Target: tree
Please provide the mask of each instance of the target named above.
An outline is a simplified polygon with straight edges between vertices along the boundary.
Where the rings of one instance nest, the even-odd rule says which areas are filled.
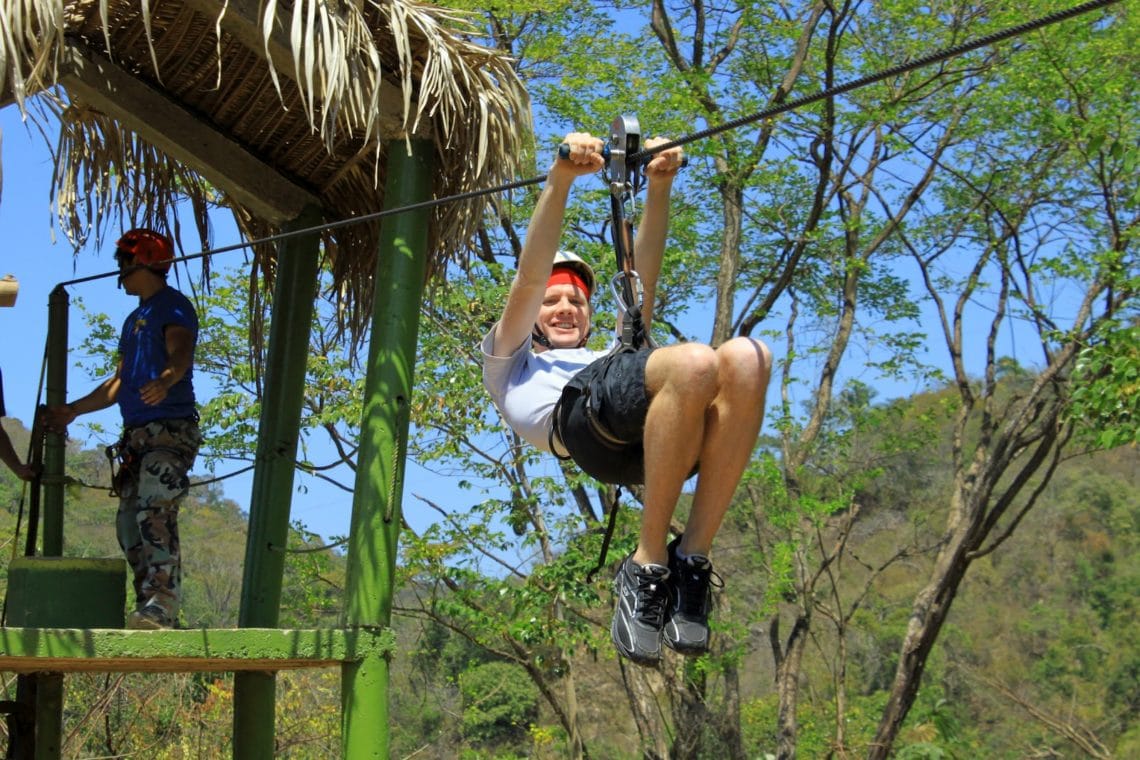
[[[749,716],[772,716],[770,751],[792,758],[801,736],[828,737],[830,752],[884,757],[901,742],[922,750],[932,739],[903,731],[915,705],[931,725],[950,725],[947,709],[921,695],[958,592],[983,558],[995,559],[1029,521],[1081,426],[1113,431],[1091,441],[1101,447],[1134,440],[1136,286],[1137,172],[1135,18],[1111,8],[685,145],[691,160],[679,186],[655,330],[685,339],[699,317],[714,344],[733,334],[765,336],[783,358],[772,426],[729,516],[739,543],[718,546],[716,560],[741,602],[718,609],[718,649],[695,663],[670,660],[659,672],[617,670],[637,743],[648,753],[686,758],[711,745],[730,757],[745,757]],[[461,482],[451,503],[431,503],[409,483],[407,498],[440,516],[421,536],[406,530],[400,564],[408,591],[398,610],[447,629],[495,660],[521,667],[568,738],[571,756],[588,756],[598,726],[580,686],[590,657],[605,652],[609,601],[601,583],[582,583],[598,555],[600,519],[616,507],[616,493],[536,455],[503,427],[480,390],[475,343],[496,317],[534,196],[531,190],[491,201],[485,227],[424,306],[409,452],[419,463]],[[568,125],[602,132],[619,112],[636,113],[647,135],[685,136],[697,125],[715,126],[1046,13],[1049,3],[934,5],[897,0],[874,4],[658,3],[582,9],[479,4],[486,40],[515,54],[542,118],[536,141],[536,173]],[[314,329],[304,435],[326,435],[337,463],[352,468],[359,366],[335,329],[335,313],[322,305]],[[233,422],[218,445],[249,452],[258,391],[256,354],[241,349],[243,309],[231,303],[235,329],[212,351],[223,389],[212,412]],[[568,244],[612,272],[605,188],[582,186],[567,216]],[[775,699],[759,709],[741,684],[766,650]],[[924,392],[910,401],[874,401],[900,382]],[[612,557],[630,546],[629,520],[619,520]]]
[[[814,583],[842,555],[813,549],[806,540],[821,528],[839,529],[851,516],[840,498],[844,485],[805,476],[823,465],[837,382],[853,348],[873,342],[882,376],[938,380],[936,366],[916,354],[930,339],[924,324],[906,327],[933,313],[956,389],[957,430],[948,446],[957,468],[929,585],[916,594],[912,627],[902,639],[899,667],[870,756],[887,754],[918,690],[927,657],[970,562],[997,549],[1033,506],[1069,439],[1062,417],[1077,351],[1108,339],[1118,314],[1135,309],[1136,121],[1129,117],[1137,69],[1125,52],[1134,20],[1110,9],[1095,22],[1083,19],[889,80],[687,148],[696,158],[678,232],[682,242],[717,255],[673,256],[692,293],[716,281],[712,341],[756,330],[762,321],[783,317],[787,339],[780,448],[784,487],[801,529],[771,555],[789,557],[792,626],[782,641],[774,617],[770,637],[780,673],[779,755],[794,755],[800,668],[821,590]],[[911,1],[866,6],[817,4],[769,9],[747,4],[653,4],[636,56],[628,56],[627,42],[595,35],[584,56],[566,55],[561,82],[535,88],[556,119],[576,125],[606,124],[616,101],[660,132],[703,122],[714,126],[803,92],[854,79],[905,59],[1021,22],[1031,7],[942,7],[921,13]],[[1029,386],[1015,393],[999,379],[998,338],[1013,333],[1040,342],[1042,362]],[[603,236],[589,233],[581,211],[569,223],[587,250]],[[666,284],[658,311],[670,320],[680,304]],[[974,303],[991,314],[975,346]],[[853,473],[845,491],[853,495],[874,472]],[[595,79],[589,89],[569,85],[587,70]],[[808,397],[803,415],[791,401],[800,389]],[[503,27],[501,15],[487,13],[495,28]],[[1065,289],[1067,300],[1044,300]]]

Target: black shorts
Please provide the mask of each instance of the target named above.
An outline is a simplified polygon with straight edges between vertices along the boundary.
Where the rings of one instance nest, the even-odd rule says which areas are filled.
[[[649,403],[645,382],[645,368],[651,349],[614,353],[593,362],[576,375],[565,387],[555,414],[555,431],[573,460],[585,473],[605,483],[624,485],[636,485],[644,482],[643,428]]]

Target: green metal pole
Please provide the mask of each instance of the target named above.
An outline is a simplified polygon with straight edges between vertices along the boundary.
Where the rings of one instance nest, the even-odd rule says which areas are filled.
[[[275,628],[278,623],[284,564],[304,390],[319,267],[320,237],[317,233],[285,239],[280,246],[268,347],[255,469],[251,491],[250,513],[239,620],[239,628]],[[268,758],[274,755],[275,719],[275,673],[241,672],[235,673],[233,758]],[[314,227],[322,221],[319,209],[308,207],[285,228],[289,231]]]
[[[65,465],[66,435],[57,433],[50,433],[45,436],[43,485],[42,548],[44,556],[63,556],[64,475]],[[64,676],[58,673],[43,673],[35,675],[35,726],[34,757],[38,760],[58,760],[61,755],[61,741],[63,725]],[[48,340],[45,401],[49,405],[66,404],[69,304],[69,297],[63,286],[58,286],[49,294]],[[29,525],[28,530],[34,530],[35,526]]]
[[[390,622],[408,427],[420,309],[426,272],[429,213],[423,209],[387,217],[383,221],[375,282],[374,311],[347,559],[346,622],[348,626],[385,627]],[[376,656],[342,666],[343,757],[349,760],[389,757],[388,660]],[[428,141],[414,140],[410,156],[403,140],[389,142],[385,208],[395,208],[428,200],[432,189],[433,146]]]
[[[66,435],[59,433],[46,433],[43,466],[43,520],[42,543],[44,556],[61,556],[63,551],[64,475],[65,463]],[[46,380],[46,402],[49,406],[65,404],[67,400],[67,380],[69,297],[63,286],[56,286],[49,295],[48,337]]]
[[[59,673],[39,673],[36,688],[36,736],[34,757],[38,760],[59,760],[61,756],[61,742],[63,723],[62,719],[64,694],[63,685],[63,675]]]

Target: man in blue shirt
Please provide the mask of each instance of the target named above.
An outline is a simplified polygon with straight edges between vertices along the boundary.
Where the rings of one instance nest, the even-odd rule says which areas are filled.
[[[171,239],[150,229],[131,229],[118,240],[115,257],[120,269],[119,284],[127,293],[139,297],[139,305],[124,321],[118,346],[119,360],[115,373],[87,395],[70,403],[49,409],[49,425],[60,431],[79,415],[103,409],[117,402],[124,420],[124,435],[117,445],[120,468],[114,483],[121,499],[117,519],[117,537],[132,570],[137,607],[128,619],[127,628],[158,629],[175,627],[181,602],[181,560],[177,522],[179,505],[189,488],[188,474],[201,443],[192,379],[192,369],[199,322],[192,302],[165,281],[175,255]]]

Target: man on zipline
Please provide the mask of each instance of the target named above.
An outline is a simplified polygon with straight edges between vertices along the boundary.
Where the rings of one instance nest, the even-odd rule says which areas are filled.
[[[574,254],[558,250],[565,210],[573,180],[603,169],[603,141],[582,132],[566,136],[567,157],[555,160],[536,205],[501,318],[482,341],[485,385],[506,422],[533,446],[574,460],[587,474],[609,484],[645,484],[640,536],[636,550],[622,561],[614,584],[618,599],[610,633],[620,654],[640,664],[653,664],[661,658],[661,642],[684,655],[708,651],[708,613],[712,567],[708,554],[759,435],[772,360],[766,345],[740,336],[716,348],[694,342],[637,351],[592,351],[585,348],[591,322],[590,299],[597,284],[592,268]],[[637,272],[644,289],[644,325],[651,324],[655,292],[665,246],[671,186],[683,160],[680,147],[657,153],[643,170],[648,189],[633,249]],[[689,520],[682,535],[668,542],[669,525],[684,483],[700,464]],[[661,138],[645,141],[646,150],[667,142]]]
[[[79,415],[103,409],[117,402],[123,417],[124,432],[116,447],[120,467],[113,484],[120,497],[116,526],[119,543],[133,571],[136,608],[127,619],[128,629],[164,629],[176,627],[181,601],[181,557],[178,526],[179,505],[189,488],[188,474],[202,442],[192,380],[194,355],[198,332],[198,318],[192,303],[165,280],[175,257],[173,243],[166,235],[142,227],[127,232],[117,242],[115,258],[120,270],[119,284],[128,294],[139,298],[138,306],[124,321],[118,345],[119,360],[115,373],[89,393],[75,401],[48,409],[49,428],[61,432]]]

